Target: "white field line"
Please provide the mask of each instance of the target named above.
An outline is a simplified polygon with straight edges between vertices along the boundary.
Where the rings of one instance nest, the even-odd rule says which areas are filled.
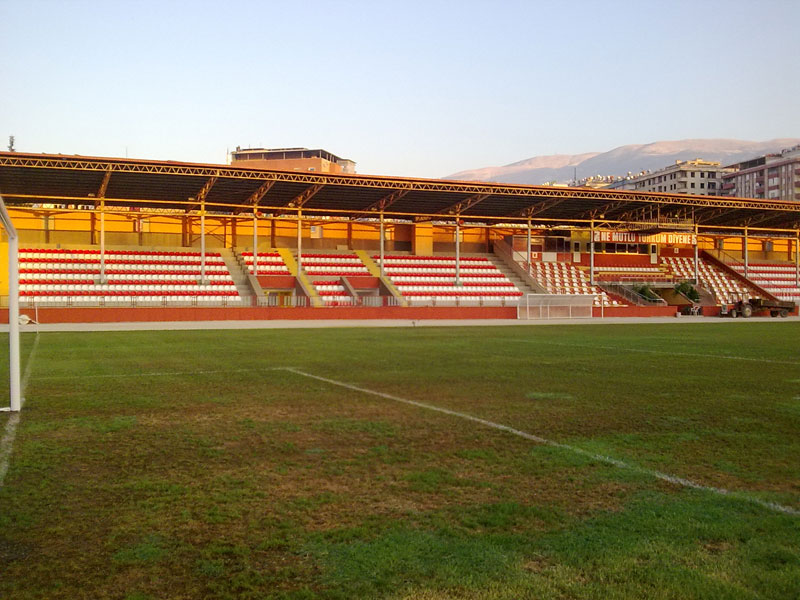
[[[306,377],[355,391],[464,419],[488,427],[518,436],[537,443],[565,450],[594,460],[653,477],[671,484],[744,500],[780,513],[791,515],[800,515],[800,510],[786,506],[756,498],[744,493],[698,483],[694,481],[661,472],[640,467],[611,457],[598,454],[573,446],[555,441],[465,413],[369,389],[305,372],[294,367],[285,367],[284,370]]]
[[[0,441],[0,488],[2,488],[9,466],[10,457],[13,449],[13,444],[15,440],[16,432],[20,419],[20,412],[15,412],[10,415],[6,425],[3,437]],[[35,337],[33,346],[29,355],[26,367],[21,379],[20,390],[22,397],[21,402],[24,402],[24,394],[29,380],[36,351],[38,348],[40,337],[38,332]]]
[[[22,398],[20,402],[24,402],[24,394],[29,381],[36,352],[38,348],[40,340],[40,334],[37,332],[34,339],[34,342],[31,349],[26,366],[21,379],[21,394]]]
[[[44,380],[81,379],[108,378],[145,377],[172,376],[216,374],[225,373],[239,373],[284,370],[288,367],[261,368],[255,367],[246,369],[230,369],[208,370],[178,371],[169,371],[138,373],[116,373],[106,374],[84,375],[67,374],[63,375],[41,376],[37,377],[37,381]]]
[[[724,359],[729,360],[736,360],[800,366],[800,362],[794,361],[788,361],[754,357],[745,357],[733,355],[708,354],[704,353],[690,353],[648,349],[640,349],[623,347],[599,345],[573,344],[537,339],[505,339],[502,341],[508,341],[516,343],[530,343],[566,347],[586,349],[610,350],[622,352],[635,352],[674,356]]]

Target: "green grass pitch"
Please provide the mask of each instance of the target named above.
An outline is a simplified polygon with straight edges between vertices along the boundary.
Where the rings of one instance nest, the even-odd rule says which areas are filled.
[[[800,323],[744,322],[719,324],[605,325],[376,329],[334,329],[103,333],[42,333],[32,361],[24,406],[0,499],[0,598],[119,598],[426,599],[773,599],[797,599],[800,592],[800,515],[769,509],[759,500],[800,511]],[[630,469],[418,406],[313,379],[279,367],[287,367],[389,395],[475,416],[629,464]],[[673,485],[650,475],[654,470],[734,492],[728,495]],[[28,357],[35,337],[24,334],[23,357]],[[0,414],[0,436],[10,416]]]

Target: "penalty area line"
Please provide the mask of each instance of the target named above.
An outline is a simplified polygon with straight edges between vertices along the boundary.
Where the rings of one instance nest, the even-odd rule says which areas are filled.
[[[712,493],[746,501],[777,512],[790,515],[800,515],[800,510],[780,504],[759,499],[745,493],[702,484],[692,480],[645,468],[611,457],[594,453],[575,446],[558,442],[508,426],[465,413],[414,400],[408,399],[306,372],[294,367],[283,367],[282,369],[299,375],[358,392],[456,417],[517,436],[540,444],[565,450],[601,462],[642,474],[679,486]]]

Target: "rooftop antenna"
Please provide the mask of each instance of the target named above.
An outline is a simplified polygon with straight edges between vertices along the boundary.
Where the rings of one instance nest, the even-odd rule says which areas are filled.
[[[16,151],[14,146],[15,142],[15,138],[14,134],[9,136],[8,151],[10,152],[14,152]]]

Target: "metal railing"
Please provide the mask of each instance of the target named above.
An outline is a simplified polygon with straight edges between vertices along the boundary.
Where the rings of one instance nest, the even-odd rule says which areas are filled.
[[[368,307],[379,307],[398,306],[401,304],[399,300],[392,296],[361,296],[352,298],[345,300],[326,301],[323,295],[321,307],[327,308]],[[297,296],[289,296],[283,295],[272,294],[265,296],[252,298],[252,305],[260,307],[287,308],[310,307],[311,303],[309,298],[301,295]]]
[[[667,306],[667,302],[662,298],[655,299],[647,297],[624,285],[613,283],[604,283],[599,286],[608,292],[622,297],[626,300],[638,306]],[[647,283],[640,283],[640,285],[647,285]],[[636,284],[627,284],[631,286]]]
[[[201,296],[190,296],[179,299],[165,298],[154,300],[144,300],[134,297],[130,298],[100,299],[88,301],[81,297],[36,297],[30,300],[20,300],[20,307],[28,309],[53,308],[185,308],[193,307],[204,308],[303,308],[312,306],[310,298],[300,295],[286,295],[270,294],[263,296],[256,296],[232,299],[211,299]],[[518,300],[479,298],[439,298],[433,297],[424,299],[404,298],[408,306],[472,307],[479,306],[494,307],[517,306]],[[387,307],[402,306],[402,299],[391,296],[361,296],[345,300],[326,301],[324,296],[320,306],[325,308],[370,307]],[[1,296],[0,307],[4,308],[8,306],[8,296]]]

